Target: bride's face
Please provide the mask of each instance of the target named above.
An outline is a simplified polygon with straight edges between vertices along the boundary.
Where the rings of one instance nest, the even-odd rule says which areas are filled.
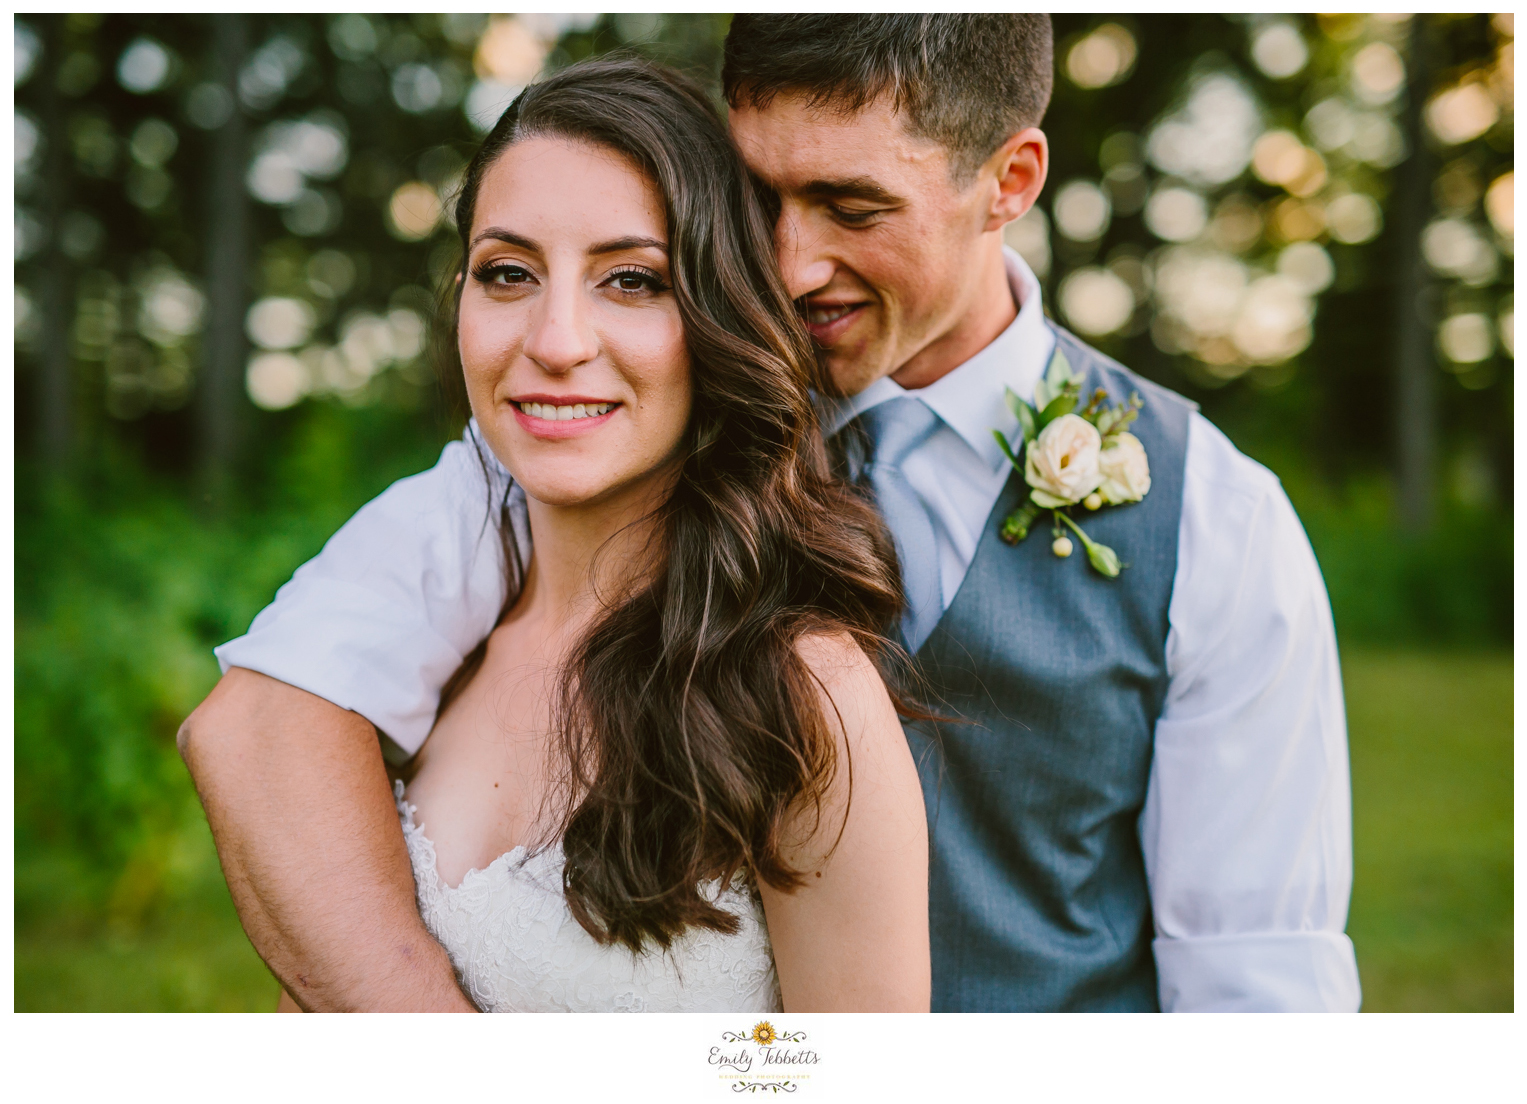
[[[552,506],[592,505],[640,488],[673,467],[691,409],[690,368],[679,311],[671,288],[663,199],[650,181],[620,154],[590,144],[558,138],[528,138],[509,147],[484,174],[476,201],[459,312],[459,346],[471,408],[489,445],[530,497]]]

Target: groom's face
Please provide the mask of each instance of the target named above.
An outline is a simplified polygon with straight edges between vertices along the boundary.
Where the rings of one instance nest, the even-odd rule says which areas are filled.
[[[840,390],[852,395],[887,374],[908,387],[923,386],[963,359],[960,328],[990,275],[975,260],[978,241],[991,230],[994,184],[982,174],[965,184],[952,179],[948,152],[940,143],[908,133],[903,118],[883,99],[853,113],[810,105],[803,95],[780,94],[764,108],[735,107],[729,116],[733,138],[751,170],[778,193],[781,206],[775,246],[790,295],[805,302],[807,323]]]

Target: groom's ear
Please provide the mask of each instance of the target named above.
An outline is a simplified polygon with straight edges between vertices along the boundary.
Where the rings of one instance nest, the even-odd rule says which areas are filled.
[[[1036,202],[1045,182],[1048,170],[1048,143],[1043,131],[1034,126],[1015,133],[990,157],[979,173],[992,198],[985,231],[999,230],[1008,223],[1024,215]]]

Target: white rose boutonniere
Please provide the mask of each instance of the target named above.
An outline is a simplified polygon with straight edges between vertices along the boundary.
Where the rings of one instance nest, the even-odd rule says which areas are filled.
[[[1024,473],[1033,500],[1043,508],[1059,508],[1073,505],[1098,488],[1104,477],[1100,464],[1102,439],[1095,426],[1075,414],[1065,414],[1046,425],[1026,451]]]
[[[1110,403],[1105,390],[1098,389],[1086,407],[1078,411],[1082,381],[1058,349],[1043,379],[1036,389],[1034,403],[1025,402],[1009,389],[1006,400],[1019,421],[1023,437],[1022,462],[1000,430],[992,431],[1006,456],[1023,475],[1029,490],[1024,500],[1003,522],[999,535],[1011,544],[1024,540],[1042,512],[1052,511],[1054,555],[1064,558],[1073,554],[1073,544],[1061,527],[1068,527],[1080,539],[1095,570],[1108,577],[1116,577],[1123,568],[1114,550],[1090,539],[1069,513],[1079,505],[1090,511],[1141,501],[1151,488],[1150,469],[1144,446],[1127,428],[1144,404],[1137,394],[1122,406]]]

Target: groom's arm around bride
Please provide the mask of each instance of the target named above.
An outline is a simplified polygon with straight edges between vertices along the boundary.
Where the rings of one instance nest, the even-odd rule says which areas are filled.
[[[229,888],[250,939],[285,988],[307,1009],[340,1011],[476,1011],[458,986],[446,952],[425,928],[416,905],[414,879],[374,726],[359,714],[256,672],[233,668],[181,732],[181,745],[206,807]]]

